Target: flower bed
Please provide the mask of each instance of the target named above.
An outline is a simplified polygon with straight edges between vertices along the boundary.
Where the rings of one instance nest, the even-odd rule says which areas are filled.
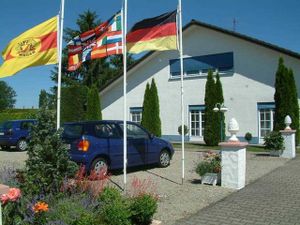
[[[150,224],[153,216],[157,209],[157,195],[153,192],[154,188],[154,184],[148,179],[142,180],[135,178],[128,188],[126,196],[119,190],[107,185],[109,176],[99,176],[91,175],[87,176],[83,175],[83,169],[81,168],[73,179],[66,182],[62,185],[61,191],[54,193],[44,195],[42,194],[34,196],[26,195],[18,188],[10,188],[9,192],[0,196],[3,212],[3,225],[15,225],[13,224],[36,225],[59,224],[66,225],[96,225],[101,224],[106,225],[125,224]]]

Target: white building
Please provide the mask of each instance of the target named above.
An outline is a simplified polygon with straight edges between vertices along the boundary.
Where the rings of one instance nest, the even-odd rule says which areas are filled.
[[[300,54],[270,44],[241,34],[193,20],[184,29],[183,36],[184,58],[184,101],[185,123],[189,128],[189,140],[194,141],[203,141],[203,119],[205,84],[208,69],[218,70],[221,78],[225,103],[228,110],[225,115],[227,124],[230,118],[235,117],[240,125],[239,137],[243,138],[246,132],[250,132],[253,136],[252,143],[262,142],[262,137],[273,127],[274,92],[275,74],[277,69],[279,57],[283,57],[286,66],[293,69],[298,93],[300,97]],[[140,122],[141,117],[143,98],[146,85],[154,77],[158,89],[160,104],[160,115],[162,123],[162,135],[169,140],[180,140],[177,127],[181,125],[181,98],[179,60],[178,51],[166,51],[164,52],[150,52],[142,58],[128,70],[127,79],[127,104],[128,120]],[[120,76],[107,86],[101,93],[102,114],[104,119],[123,119],[123,77]]]

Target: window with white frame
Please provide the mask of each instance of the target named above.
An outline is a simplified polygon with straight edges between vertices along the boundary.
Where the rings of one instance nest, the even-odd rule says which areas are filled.
[[[130,110],[131,121],[134,122],[135,122],[140,124],[142,119],[142,107],[131,107]]]
[[[204,127],[204,106],[202,105],[192,105],[194,106],[189,106],[189,113],[190,119],[189,117],[190,125],[189,123],[190,136],[193,137],[203,137]]]
[[[274,112],[275,104],[273,103],[258,103],[258,110],[259,128],[259,136],[261,139],[271,132],[273,129],[274,116]]]

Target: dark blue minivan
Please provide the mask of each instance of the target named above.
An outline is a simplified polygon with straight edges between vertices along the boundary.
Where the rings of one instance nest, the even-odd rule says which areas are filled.
[[[63,127],[64,129],[62,137],[69,146],[70,149],[71,159],[79,164],[83,164],[87,171],[95,170],[96,172],[105,169],[118,169],[123,168],[123,121],[95,121],[79,122],[65,123]],[[162,167],[166,167],[169,165],[175,150],[170,143],[151,134],[137,123],[127,122],[127,151],[128,167],[138,166],[152,164],[157,164]]]
[[[25,151],[27,148],[28,139],[31,125],[35,124],[37,120],[31,119],[27,119],[29,120],[14,120],[6,121],[1,124],[0,125],[0,145],[1,149],[8,150],[11,146],[15,146],[17,150],[21,151]]]

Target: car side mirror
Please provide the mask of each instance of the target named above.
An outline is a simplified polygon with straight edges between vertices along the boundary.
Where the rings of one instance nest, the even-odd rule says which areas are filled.
[[[151,133],[150,135],[150,139],[152,139],[156,136],[155,135]]]

